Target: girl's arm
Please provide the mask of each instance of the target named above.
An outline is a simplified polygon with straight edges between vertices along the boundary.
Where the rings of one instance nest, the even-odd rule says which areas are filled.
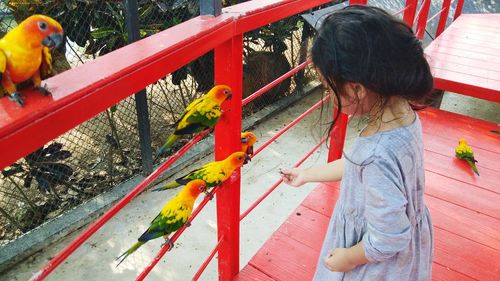
[[[342,178],[344,167],[345,160],[342,158],[337,160],[333,161],[322,166],[313,167],[306,169],[302,169],[294,168],[290,170],[284,171],[281,172],[283,181],[289,185],[297,187],[309,182],[327,182],[340,181]]]

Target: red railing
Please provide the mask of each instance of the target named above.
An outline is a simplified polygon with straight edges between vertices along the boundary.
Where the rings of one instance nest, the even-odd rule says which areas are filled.
[[[215,83],[231,85],[234,92],[233,99],[224,105],[224,113],[215,129],[215,159],[222,159],[239,148],[242,106],[307,66],[311,61],[306,61],[242,101],[242,67],[243,33],[331,1],[325,0],[254,0],[226,8],[220,17],[201,16],[129,45],[81,66],[58,75],[45,81],[53,94],[53,100],[26,92],[26,108],[20,109],[5,99],[0,99],[0,170],[67,131],[209,51],[215,49]],[[219,280],[231,280],[239,271],[239,225],[241,220],[282,182],[277,182],[261,197],[240,215],[240,180],[238,175],[235,180],[227,182],[212,191],[217,197],[218,242],[193,278],[197,280],[215,254],[219,255]],[[84,231],[69,245],[51,260],[32,280],[42,280],[48,275],[91,236],[204,136],[205,132],[198,135],[151,174],[127,195]],[[342,114],[331,135],[329,161],[341,157],[347,121],[347,116]],[[321,105],[326,98],[316,104],[256,150],[256,154]],[[417,16],[417,35],[423,34],[431,0],[425,0]],[[413,24],[418,0],[407,0],[403,18],[407,22]],[[165,253],[170,249],[166,244],[137,279],[142,281]],[[444,0],[437,32],[442,31],[449,9],[450,1]],[[192,215],[191,222],[207,202],[206,197]],[[300,164],[326,140],[325,138],[295,166]],[[183,233],[185,226],[171,237],[173,242]],[[463,0],[458,0],[456,16],[460,14]],[[350,4],[367,4],[365,0],[350,0]]]

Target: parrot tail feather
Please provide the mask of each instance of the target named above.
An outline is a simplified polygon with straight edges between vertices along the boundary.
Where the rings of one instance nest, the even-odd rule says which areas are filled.
[[[131,254],[137,250],[140,247],[146,242],[139,241],[138,240],[133,246],[118,257],[116,259],[118,262],[119,263],[115,266],[117,267]]]
[[[167,139],[164,145],[159,149],[158,154],[160,156],[167,152],[172,146],[172,145],[180,139],[180,137],[179,135],[171,134]]]
[[[177,188],[178,187],[182,185],[176,182],[177,181],[173,181],[169,183],[164,186],[153,189],[152,191],[161,191],[169,189]]]
[[[471,167],[472,169],[475,173],[476,174],[479,176],[478,170],[476,164],[475,166],[475,162],[477,162],[477,160],[473,159],[466,159],[466,160]]]

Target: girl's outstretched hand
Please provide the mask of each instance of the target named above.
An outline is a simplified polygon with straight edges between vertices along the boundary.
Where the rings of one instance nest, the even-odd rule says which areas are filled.
[[[291,186],[298,187],[306,183],[305,176],[305,170],[294,168],[293,168],[289,170],[283,170],[285,171],[280,170],[281,177],[283,181],[287,184]]]

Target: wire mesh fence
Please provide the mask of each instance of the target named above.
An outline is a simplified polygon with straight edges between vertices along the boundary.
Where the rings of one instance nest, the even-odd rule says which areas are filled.
[[[141,156],[136,105],[133,95],[52,141],[3,170],[0,179],[0,245],[7,243],[22,234],[103,192],[141,172],[143,164]],[[30,15],[38,13],[48,15],[59,21],[65,30],[66,40],[65,48],[54,50],[55,74],[77,66],[130,43],[123,1],[46,0],[42,1],[2,1],[0,8],[0,32],[2,36],[18,23]],[[244,85],[243,96],[246,97],[307,59],[307,49],[314,32],[304,22],[301,17],[296,15],[245,34],[244,41]],[[153,154],[162,145],[169,133],[173,131],[173,125],[188,104],[211,88],[214,82],[214,62],[213,52],[209,52],[146,88],[150,124],[151,144]],[[199,0],[153,1],[138,1],[138,26],[140,37],[143,38],[199,15]],[[245,106],[245,114],[250,114],[289,94],[312,78],[307,68],[306,73],[301,72],[286,80],[258,99]],[[225,7],[244,1],[223,1]]]

